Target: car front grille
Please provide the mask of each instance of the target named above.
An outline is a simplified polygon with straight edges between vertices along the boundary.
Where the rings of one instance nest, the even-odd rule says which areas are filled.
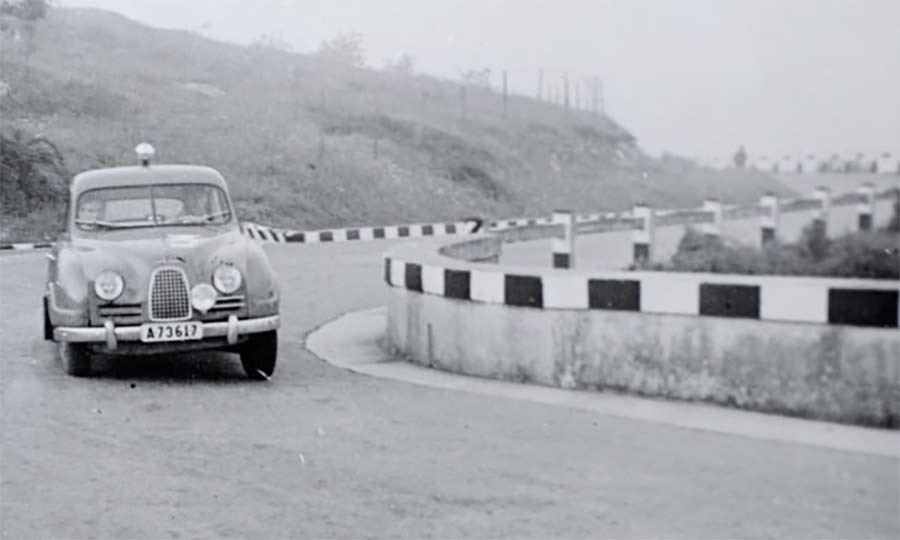
[[[179,268],[173,267],[163,267],[155,270],[151,277],[150,296],[150,319],[155,321],[176,320],[184,320],[191,317],[191,309],[189,296],[188,283],[185,273]]]

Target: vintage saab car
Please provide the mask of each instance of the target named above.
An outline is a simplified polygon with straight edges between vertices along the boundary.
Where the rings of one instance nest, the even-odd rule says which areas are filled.
[[[44,337],[58,342],[64,367],[71,376],[90,375],[92,354],[129,355],[216,349],[238,352],[248,378],[267,379],[274,371],[277,354],[277,330],[279,326],[279,292],[273,271],[262,247],[242,234],[223,177],[215,170],[202,166],[151,165],[152,147],[143,143],[137,149],[143,165],[95,170],[79,174],[72,181],[66,231],[50,252],[44,300]]]

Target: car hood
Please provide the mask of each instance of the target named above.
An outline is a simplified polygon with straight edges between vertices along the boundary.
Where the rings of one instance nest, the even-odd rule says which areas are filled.
[[[163,265],[179,266],[185,270],[192,285],[201,281],[208,281],[213,270],[219,265],[225,263],[235,265],[242,273],[246,272],[248,252],[247,239],[237,229],[218,229],[182,227],[162,228],[107,232],[97,237],[72,239],[71,247],[79,261],[85,277],[90,281],[103,270],[112,270],[121,274],[126,280],[126,292],[132,287],[144,288],[153,269]],[[140,296],[140,291],[134,289],[135,296]]]

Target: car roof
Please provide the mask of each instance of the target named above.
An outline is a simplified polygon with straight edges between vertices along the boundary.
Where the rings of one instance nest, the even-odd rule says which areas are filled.
[[[71,188],[72,194],[76,196],[84,191],[101,188],[138,186],[145,185],[194,183],[199,184],[213,184],[227,191],[227,185],[223,177],[216,170],[206,166],[184,165],[150,165],[107,168],[87,171],[77,174],[72,182]]]

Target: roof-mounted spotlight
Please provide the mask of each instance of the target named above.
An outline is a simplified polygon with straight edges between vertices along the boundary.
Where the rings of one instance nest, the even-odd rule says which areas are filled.
[[[142,142],[135,147],[135,151],[142,166],[146,167],[150,165],[150,160],[155,156],[155,150],[152,145],[146,142]]]

